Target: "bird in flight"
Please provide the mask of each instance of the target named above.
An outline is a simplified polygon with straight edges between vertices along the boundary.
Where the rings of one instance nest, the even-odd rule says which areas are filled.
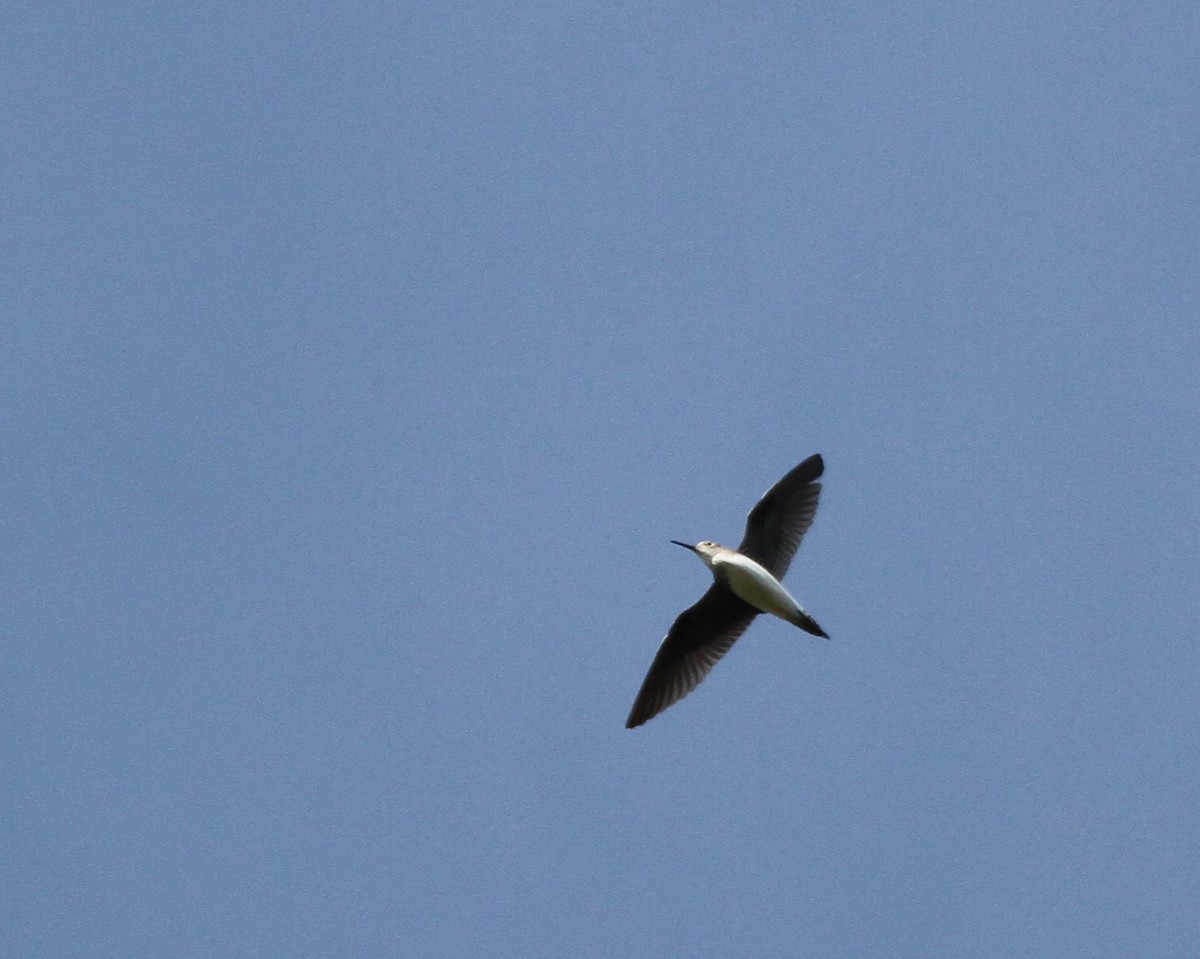
[[[764,494],[748,515],[745,534],[736,551],[707,540],[693,546],[676,540],[670,542],[693,551],[711,571],[715,581],[701,599],[677,617],[657,652],[627,719],[626,728],[638,727],[689,694],[703,680],[759,613],[770,613],[818,637],[829,638],[813,618],[807,614],[780,583],[817,511],[824,465],[820,454],[813,454],[791,470]]]

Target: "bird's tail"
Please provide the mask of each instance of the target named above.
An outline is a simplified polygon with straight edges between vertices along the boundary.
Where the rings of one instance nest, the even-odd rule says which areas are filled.
[[[797,608],[796,614],[788,620],[805,631],[815,636],[827,639],[830,638],[815,620],[801,609]]]

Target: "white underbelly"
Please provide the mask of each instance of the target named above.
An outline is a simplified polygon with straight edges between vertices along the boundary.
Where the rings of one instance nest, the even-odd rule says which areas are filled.
[[[732,561],[724,561],[719,564],[723,577],[735,595],[762,612],[774,615],[790,621],[799,610],[799,606],[782,585],[762,566],[746,557],[740,556]]]

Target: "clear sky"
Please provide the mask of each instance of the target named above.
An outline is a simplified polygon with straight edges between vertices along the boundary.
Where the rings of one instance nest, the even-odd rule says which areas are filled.
[[[1193,3],[329,3],[45,3],[10,8],[0,42],[0,402],[0,721],[0,954],[16,957],[881,957],[1194,957],[1200,947],[1200,438],[1200,9]],[[636,731],[622,725],[671,619],[708,587],[709,573],[668,539],[738,541],[746,512],[768,485],[813,451],[827,461],[822,507],[785,583],[833,637],[828,643],[764,617],[693,695]]]

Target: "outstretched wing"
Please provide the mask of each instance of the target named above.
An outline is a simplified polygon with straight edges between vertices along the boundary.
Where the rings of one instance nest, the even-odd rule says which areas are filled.
[[[678,616],[658,650],[627,719],[626,728],[637,727],[686,696],[704,679],[720,659],[743,633],[759,611],[739,598],[724,584],[715,581],[701,599]]]
[[[795,467],[769,489],[749,513],[745,535],[737,551],[757,561],[778,579],[782,580],[804,535],[812,524],[817,509],[821,486],[816,480],[823,474],[823,461],[820,454],[814,454]]]

